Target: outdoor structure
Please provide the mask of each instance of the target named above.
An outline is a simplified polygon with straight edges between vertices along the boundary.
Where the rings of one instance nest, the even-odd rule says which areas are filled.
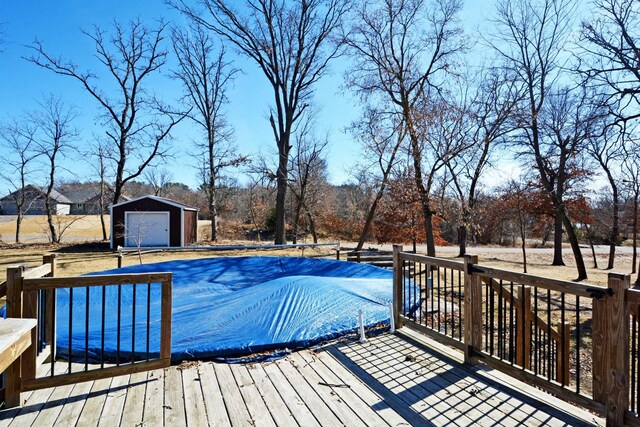
[[[377,333],[362,341],[351,336],[308,350],[297,351],[275,361],[227,364],[202,361],[171,367],[174,337],[173,278],[187,271],[104,274],[97,276],[57,277],[56,254],[43,257],[43,265],[29,269],[21,266],[7,268],[7,282],[0,284],[0,297],[7,297],[6,316],[21,327],[6,333],[0,343],[15,342],[11,356],[0,367],[4,372],[4,410],[0,410],[0,425],[156,425],[160,426],[277,425],[505,425],[637,425],[637,356],[625,366],[621,340],[633,343],[632,355],[638,355],[635,337],[631,337],[627,318],[633,320],[640,298],[639,290],[628,289],[629,276],[610,275],[608,288],[529,276],[482,266],[474,256],[467,256],[464,263],[403,252],[394,248],[394,318],[400,327],[393,333]],[[503,303],[497,311],[490,308],[497,301],[515,302],[515,292],[519,309],[512,315],[519,326],[538,323],[527,307],[535,301],[536,290],[527,287],[547,287],[594,300],[592,330],[593,341],[580,346],[594,363],[584,363],[563,379],[564,363],[544,363],[552,375],[537,375],[535,351],[520,353],[512,363],[498,364],[516,345],[503,346],[495,353],[492,345],[510,338],[525,348],[527,342],[517,330],[495,336],[494,320],[504,320]],[[101,351],[94,353],[87,348],[69,361],[60,356],[70,342],[60,338],[58,324],[81,331],[94,308],[84,302],[101,298],[102,292],[130,295],[122,286],[132,287],[134,324],[123,313],[103,303],[99,317],[113,321],[124,330],[136,330],[137,340],[120,334],[120,357],[114,363],[101,363]],[[437,278],[433,298],[442,301],[441,309],[422,312],[423,304],[403,304],[423,292],[424,273]],[[73,313],[60,309],[57,293],[74,291]],[[575,382],[580,369],[593,380],[589,392]],[[497,277],[497,291],[481,285],[488,274]],[[482,316],[474,310],[485,307],[496,315]],[[582,408],[559,400],[575,401],[579,394]],[[160,333],[143,333],[158,323]],[[533,369],[525,368],[527,355],[532,356]],[[313,307],[299,307],[302,318]],[[462,301],[453,290],[466,289]],[[456,310],[440,317],[446,307]],[[561,334],[560,340],[566,342],[570,334]],[[114,327],[105,323],[101,333]],[[437,341],[452,343],[453,347],[441,345]]]
[[[197,217],[198,209],[178,202],[157,196],[149,195],[116,204],[111,206],[111,248],[124,247],[180,247],[194,244],[197,240]]]
[[[35,185],[26,185],[24,192],[25,201],[22,208],[23,214],[30,215],[46,215],[45,203],[46,197],[46,189]],[[51,194],[51,199],[52,213],[55,215],[67,215],[71,213],[72,201],[58,191],[54,189]],[[17,190],[0,199],[0,210],[3,215],[18,215],[18,205],[17,200],[19,200],[21,195],[21,190]]]
[[[51,197],[53,215],[95,215],[100,213],[100,185],[93,183],[80,183],[65,185],[52,190]],[[45,203],[46,195],[46,188],[34,185],[27,185],[24,190],[25,200],[22,210],[24,215],[46,215]],[[17,215],[18,211],[17,200],[20,199],[21,191],[17,190],[0,199],[0,215]],[[113,199],[113,190],[107,185],[103,193],[103,199],[104,213],[108,213],[109,201]],[[122,200],[129,200],[127,196],[121,195]]]
[[[100,183],[80,183],[78,184],[68,184],[58,189],[58,192],[64,195],[72,202],[71,207],[70,214],[75,215],[95,215],[100,214]],[[104,186],[102,199],[103,213],[109,213],[109,205],[113,200],[114,194],[113,190],[109,185]],[[131,199],[125,195],[121,195],[121,201],[127,201]]]

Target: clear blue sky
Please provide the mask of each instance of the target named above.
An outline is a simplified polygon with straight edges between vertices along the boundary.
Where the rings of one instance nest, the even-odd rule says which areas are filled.
[[[36,108],[37,102],[49,93],[59,95],[79,110],[80,116],[76,123],[81,132],[81,143],[88,144],[100,130],[94,123],[98,108],[96,102],[84,92],[77,81],[39,68],[22,58],[30,54],[26,46],[38,38],[50,53],[71,59],[82,67],[102,72],[92,56],[93,46],[90,40],[81,33],[82,29],[91,30],[94,24],[107,29],[114,19],[124,22],[140,17],[145,23],[161,18],[177,25],[185,24],[184,18],[158,0],[111,0],[99,2],[72,0],[49,1],[41,0],[28,0],[22,2],[6,1],[0,2],[0,21],[5,40],[4,50],[0,55],[0,120],[4,121],[25,111]],[[227,109],[229,122],[234,126],[239,150],[247,154],[261,153],[268,154],[275,152],[275,144],[266,118],[272,95],[264,77],[251,62],[239,58],[235,65],[244,70],[229,93],[231,101]],[[358,148],[342,130],[358,115],[357,101],[340,87],[346,61],[340,60],[333,63],[332,72],[318,85],[315,99],[321,109],[318,126],[320,133],[330,132],[329,170],[331,182],[338,184],[348,181],[350,171],[358,158]],[[182,125],[174,131],[176,160],[169,168],[173,170],[174,180],[183,182],[193,187],[197,185],[195,170],[182,166],[191,162],[185,151],[194,135],[189,125]],[[485,19],[493,12],[493,1],[476,1],[467,2],[462,16],[467,32],[472,32],[475,27],[486,23]],[[178,82],[170,80],[167,75],[174,63],[172,59],[162,74],[155,79],[153,89],[165,102],[173,102],[180,96],[181,90]],[[91,179],[90,167],[73,166],[80,179]]]

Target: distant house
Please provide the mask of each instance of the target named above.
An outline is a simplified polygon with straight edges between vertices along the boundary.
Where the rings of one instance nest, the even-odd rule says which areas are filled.
[[[53,215],[94,215],[100,213],[100,189],[98,184],[73,184],[52,190],[51,196]],[[33,185],[28,185],[25,190],[25,201],[22,212],[26,215],[46,215],[45,205],[46,193],[46,188]],[[21,192],[18,190],[0,199],[0,215],[16,215],[18,211],[17,202]],[[114,191],[107,187],[104,192],[103,199],[103,213],[109,213],[109,205],[113,199]],[[130,199],[122,194],[121,200],[126,201]]]
[[[100,213],[100,189],[99,184],[77,184],[67,185],[59,189],[72,203],[70,213],[73,215],[96,215]],[[109,213],[109,205],[113,202],[114,192],[108,185],[104,190],[103,199],[103,213]],[[121,195],[121,201],[125,201],[130,200],[126,195]]]
[[[26,185],[24,192],[25,200],[22,209],[24,215],[42,215],[46,214],[46,189],[35,185]],[[51,194],[51,198],[52,213],[56,215],[70,215],[72,202],[64,195],[54,189]],[[18,202],[21,197],[21,190],[17,190],[0,199],[0,205],[3,215],[18,215]]]

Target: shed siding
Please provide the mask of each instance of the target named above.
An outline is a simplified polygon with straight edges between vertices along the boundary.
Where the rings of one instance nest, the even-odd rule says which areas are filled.
[[[170,216],[169,221],[169,245],[177,247],[181,245],[181,208],[152,199],[145,198],[137,201],[131,202],[121,206],[113,206],[113,216],[111,219],[113,224],[114,242],[114,248],[118,246],[124,246],[124,234],[125,212],[143,212],[168,211]]]
[[[197,241],[197,211],[184,210],[184,245],[186,246],[195,244]]]

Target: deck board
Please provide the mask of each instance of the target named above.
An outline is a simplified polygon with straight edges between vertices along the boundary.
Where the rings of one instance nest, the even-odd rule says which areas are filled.
[[[181,369],[184,393],[186,416],[187,425],[204,426],[208,424],[199,375],[197,369],[189,368]]]
[[[61,412],[56,422],[57,425],[68,426],[76,425],[86,401],[86,397],[90,392],[94,382],[82,382],[74,385],[71,393],[61,410]]]
[[[221,392],[230,421],[232,426],[245,426],[255,423],[250,414],[247,408],[241,393],[228,365],[224,364],[214,364],[214,369],[220,385]]]
[[[198,371],[200,376],[203,393],[203,398],[206,409],[209,425],[215,426],[218,425],[230,425],[230,421],[226,409],[222,395],[220,390],[220,386],[211,363],[198,365]]]
[[[271,362],[264,365],[264,369],[276,389],[299,425],[307,427],[320,425],[309,408],[295,390],[280,370],[275,362]]]
[[[165,374],[164,401],[163,410],[164,408],[164,425],[169,426],[174,426],[179,427],[186,426],[186,419],[184,395],[182,383],[182,374],[181,370],[174,367],[174,368],[166,370]]]
[[[96,381],[92,383],[91,392],[87,395],[87,399],[76,424],[78,427],[89,426],[93,427],[97,426],[112,380],[111,378],[107,378]]]
[[[270,427],[276,425],[265,403],[256,386],[255,382],[251,377],[246,366],[237,364],[229,366],[245,402],[249,402],[247,408],[256,427]]]
[[[190,363],[159,370],[38,391],[25,395],[26,401],[22,408],[0,411],[0,426],[79,425],[211,426],[340,425],[359,427],[373,425],[481,425],[603,425],[603,420],[549,396],[527,391],[526,386],[501,379],[489,370],[468,366],[401,335],[384,334],[371,338],[364,344],[348,340],[330,344],[315,350],[305,350],[273,362],[229,365],[211,362]]]
[[[148,373],[146,372],[140,372],[131,375],[126,395],[126,399],[124,405],[121,425],[125,426],[129,425],[131,426],[140,425],[143,419],[144,405]]]
[[[248,371],[264,401],[270,410],[272,418],[273,418],[277,425],[295,425],[296,421],[293,415],[274,386],[261,364],[254,364],[249,366]]]
[[[332,411],[345,426],[350,427],[363,427],[367,426],[342,398],[334,391],[334,387],[324,381],[305,360],[300,353],[293,353],[289,359],[309,385]],[[381,420],[376,420],[379,425]]]
[[[142,426],[162,426],[164,421],[164,396],[165,384],[164,380],[165,374],[165,370],[157,370],[148,373],[145,395]]]
[[[106,397],[101,416],[98,423],[98,427],[108,427],[117,425],[121,425],[122,415],[127,394],[130,375],[124,375],[113,378],[109,391]]]

